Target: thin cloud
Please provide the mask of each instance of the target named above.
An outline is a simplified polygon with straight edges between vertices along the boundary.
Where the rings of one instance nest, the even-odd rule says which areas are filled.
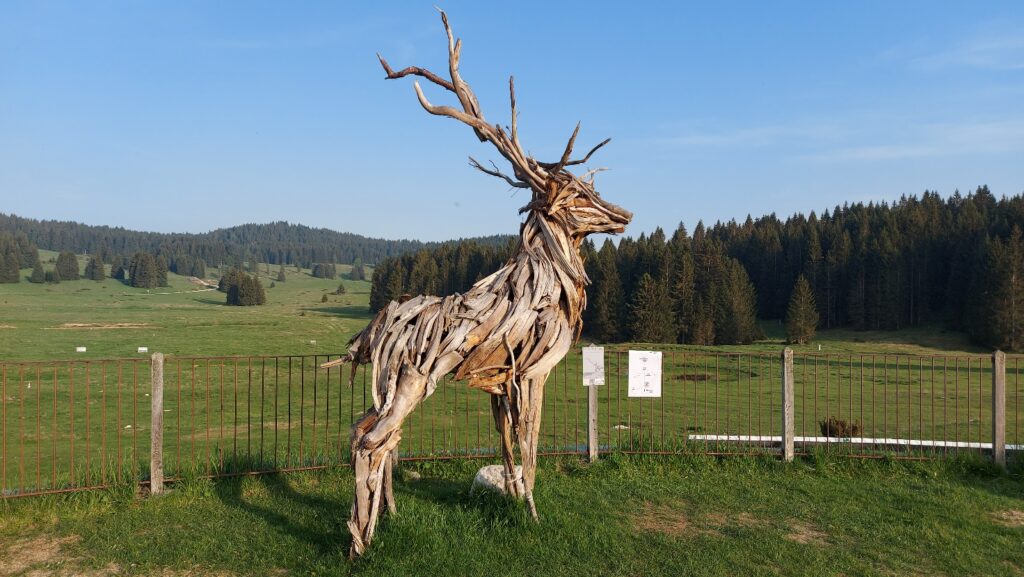
[[[876,142],[843,147],[811,154],[796,156],[796,160],[820,162],[846,162],[902,160],[916,158],[929,158],[986,154],[993,155],[1019,152],[1024,156],[1024,119],[985,122],[936,124],[926,125],[901,136],[897,142]]]
[[[835,124],[802,124],[798,125],[776,125],[725,130],[718,131],[688,132],[675,136],[658,139],[663,144],[685,147],[715,147],[732,148],[736,147],[753,148],[774,146],[782,142],[799,142],[832,140],[847,134],[849,129]]]
[[[924,70],[932,71],[953,68],[971,68],[1002,71],[1024,70],[1024,33],[1015,33],[971,39],[958,44],[951,49],[916,57],[910,59],[911,66]]]

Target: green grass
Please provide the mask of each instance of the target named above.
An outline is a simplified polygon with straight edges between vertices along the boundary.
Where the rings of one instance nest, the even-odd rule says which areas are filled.
[[[349,539],[345,528],[352,489],[348,469],[214,481],[193,480],[180,483],[166,496],[139,500],[128,489],[0,503],[0,558],[16,564],[16,552],[32,549],[38,552],[14,574],[175,575],[581,575],[968,575],[1019,576],[1024,569],[1024,527],[1020,526],[1024,484],[1020,473],[1000,473],[975,460],[955,459],[925,463],[832,460],[826,457],[785,464],[765,459],[716,460],[700,456],[663,458],[618,456],[588,466],[574,458],[542,459],[536,494],[542,522],[533,525],[520,505],[492,495],[469,495],[469,483],[480,462],[404,463],[396,488],[399,516],[383,520],[368,556],[351,564],[344,559]]]
[[[287,280],[269,289],[279,270],[272,265],[270,276],[261,266],[260,277],[266,291],[268,304],[258,307],[234,307],[225,305],[225,294],[206,290],[171,272],[168,276],[170,286],[151,290],[134,288],[112,279],[101,281],[81,280],[39,285],[26,282],[0,285],[0,304],[5,312],[0,324],[0,360],[23,360],[94,359],[136,357],[140,346],[169,355],[245,355],[338,353],[351,336],[363,328],[370,317],[367,311],[370,283],[363,281],[314,279],[307,270],[297,273],[293,267],[285,267]],[[208,268],[208,280],[215,283],[220,276],[216,268]],[[347,287],[345,295],[331,295],[341,282]],[[128,324],[133,328],[93,328],[117,323]],[[86,353],[75,353],[77,345],[87,347]],[[347,272],[350,267],[341,265],[338,272]],[[22,271],[23,278],[32,272],[28,269]],[[84,270],[84,260],[80,258],[80,269]],[[328,302],[320,302],[327,292]],[[72,325],[92,325],[76,328]]]

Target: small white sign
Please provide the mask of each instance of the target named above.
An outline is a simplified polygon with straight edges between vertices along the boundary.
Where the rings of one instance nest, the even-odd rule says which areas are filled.
[[[77,346],[76,348],[76,352],[83,353],[83,352],[87,352],[87,348],[83,346]]]
[[[148,353],[148,347],[138,347],[137,352],[140,353]]]
[[[318,344],[316,340],[311,340],[310,339],[309,344],[314,345]]]
[[[629,350],[628,382],[628,397],[661,397],[662,375],[662,353],[658,351],[637,351]]]
[[[583,386],[601,386],[605,385],[604,348],[595,346],[582,347],[583,377]]]

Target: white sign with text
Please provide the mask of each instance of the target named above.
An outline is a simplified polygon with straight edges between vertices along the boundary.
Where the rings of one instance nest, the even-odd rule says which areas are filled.
[[[604,357],[604,351],[603,347],[592,346],[582,347],[583,377],[583,386],[603,386],[605,382]]]
[[[661,397],[662,379],[662,353],[658,351],[639,351],[629,350],[628,383],[628,397]]]

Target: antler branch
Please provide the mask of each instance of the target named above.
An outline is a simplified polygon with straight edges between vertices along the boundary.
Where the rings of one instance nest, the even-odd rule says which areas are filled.
[[[520,145],[518,134],[518,111],[516,105],[514,78],[509,77],[509,94],[511,109],[511,123],[507,130],[498,125],[489,124],[484,117],[476,96],[459,73],[462,42],[454,36],[445,12],[439,9],[448,42],[449,69],[450,81],[426,69],[414,65],[395,72],[383,57],[377,54],[388,79],[396,79],[408,76],[420,76],[454,93],[458,99],[462,109],[444,105],[434,105],[428,100],[418,82],[414,82],[414,89],[421,106],[430,114],[450,117],[470,126],[481,141],[491,142],[502,156],[512,164],[514,177],[503,174],[496,167],[492,170],[485,168],[472,158],[471,165],[487,174],[501,178],[516,188],[530,188],[540,195],[549,194],[549,179],[567,167],[585,163],[599,149],[611,140],[606,139],[590,150],[584,158],[574,160],[570,158],[581,126],[577,126],[567,144],[561,159],[554,163],[539,162],[527,154]]]
[[[525,182],[515,180],[507,175],[500,172],[496,165],[492,162],[493,171],[484,167],[474,158],[471,155],[469,158],[471,166],[489,175],[502,178],[512,186],[518,188],[530,188],[530,184]]]

